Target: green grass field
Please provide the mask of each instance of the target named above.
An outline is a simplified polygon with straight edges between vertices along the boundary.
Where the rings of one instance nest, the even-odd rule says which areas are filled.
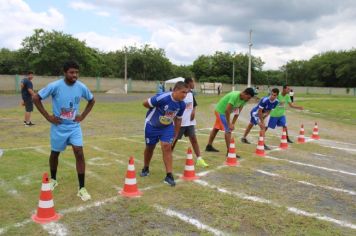
[[[244,110],[235,132],[237,151],[242,157],[239,167],[224,167],[225,156],[223,134],[219,133],[214,144],[221,152],[211,153],[203,152],[214,120],[213,109],[219,97],[198,95],[197,134],[203,156],[210,165],[207,169],[195,167],[197,174],[201,176],[199,181],[192,182],[178,181],[175,189],[163,183],[165,173],[160,149],[157,147],[150,167],[151,175],[144,178],[137,176],[143,165],[143,152],[144,148],[143,131],[145,112],[141,98],[128,102],[104,102],[99,98],[94,108],[82,125],[85,145],[84,150],[86,161],[86,186],[92,197],[91,201],[83,202],[76,196],[78,183],[75,168],[75,160],[70,146],[60,156],[58,174],[59,185],[53,192],[56,211],[64,215],[57,223],[42,226],[32,222],[30,218],[37,208],[42,174],[48,170],[49,142],[49,125],[36,110],[33,115],[34,127],[22,127],[23,110],[19,107],[0,110],[1,124],[0,148],[5,151],[0,160],[0,234],[11,235],[208,235],[356,235],[356,143],[352,138],[356,130],[356,99],[348,97],[316,98],[304,97],[300,102],[309,112],[298,112],[291,110],[287,113],[291,137],[296,140],[301,122],[305,124],[306,136],[310,136],[314,121],[318,121],[322,141],[312,141],[305,144],[293,144],[285,151],[275,150],[268,153],[268,158],[255,156],[258,129],[254,128],[250,135],[251,145],[242,144],[239,140],[247,123],[250,105]],[[123,187],[129,156],[134,156],[138,186],[143,193],[140,198],[128,199],[118,195],[118,191]],[[182,139],[174,153],[174,171],[177,181],[184,168],[188,139]],[[281,131],[267,131],[267,143],[275,148],[279,145]]]

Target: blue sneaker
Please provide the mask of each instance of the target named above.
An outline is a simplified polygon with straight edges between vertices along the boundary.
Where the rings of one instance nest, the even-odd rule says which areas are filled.
[[[143,168],[140,174],[141,177],[145,177],[149,175],[149,169],[147,169]]]
[[[172,187],[174,187],[176,184],[174,179],[173,176],[166,176],[164,180],[164,184],[165,183],[171,186]]]

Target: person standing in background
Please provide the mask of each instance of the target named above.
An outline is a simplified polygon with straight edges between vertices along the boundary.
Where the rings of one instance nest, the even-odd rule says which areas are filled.
[[[293,104],[294,100],[294,92],[292,88],[289,93],[290,99],[291,97],[291,101]]]
[[[24,78],[21,82],[21,90],[22,100],[22,104],[25,108],[24,123],[25,126],[30,126],[34,125],[31,121],[31,113],[33,110],[33,105],[32,96],[36,95],[35,94],[33,90],[33,82],[32,84],[33,77],[33,73],[34,72],[30,71],[27,73],[27,77]]]

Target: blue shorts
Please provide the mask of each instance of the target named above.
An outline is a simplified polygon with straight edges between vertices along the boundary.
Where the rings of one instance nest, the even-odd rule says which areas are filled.
[[[282,127],[286,126],[286,117],[284,116],[280,116],[282,117],[270,117],[268,125],[269,128],[274,129],[277,125],[278,127]]]
[[[259,122],[258,111],[254,112],[251,111],[250,114],[251,118],[250,119],[250,123],[254,124],[252,125],[257,125]]]
[[[161,128],[157,128],[150,125],[151,124],[146,123],[145,128],[145,141],[146,145],[155,145],[159,140],[162,142],[172,143],[174,138],[174,125],[172,124],[166,127]]]
[[[70,128],[65,125],[57,125],[51,124],[51,150],[53,151],[60,152],[65,150],[67,145],[79,146],[83,146],[83,142],[82,131],[80,125],[73,127],[72,125]]]

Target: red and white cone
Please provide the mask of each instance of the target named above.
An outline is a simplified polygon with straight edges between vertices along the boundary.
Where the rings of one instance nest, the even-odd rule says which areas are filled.
[[[183,180],[190,181],[198,179],[199,177],[195,175],[195,173],[194,162],[191,148],[189,147],[187,151],[187,155],[185,167],[183,176],[181,177]]]
[[[298,138],[298,143],[305,143],[304,129],[304,125],[302,123],[300,131]]]
[[[130,157],[128,167],[126,176],[125,181],[124,188],[118,193],[126,197],[137,197],[142,195],[142,192],[138,190],[136,178],[136,176],[134,164],[134,158],[132,157]]]
[[[44,173],[43,176],[39,202],[36,214],[32,215],[32,219],[34,222],[42,224],[49,223],[53,221],[57,221],[61,216],[61,215],[56,213],[54,207],[54,203],[52,195],[52,193],[47,173]]]
[[[226,159],[225,164],[229,166],[235,166],[239,165],[239,162],[237,161],[236,154],[234,138],[231,138],[229,148],[228,154]]]
[[[313,129],[313,133],[311,138],[315,140],[319,140],[320,138],[319,134],[318,133],[318,126],[316,121],[315,124],[315,125]]]
[[[287,137],[286,132],[286,128],[283,128],[282,136],[281,139],[280,148],[283,149],[287,149],[288,147]]]
[[[265,156],[264,141],[264,137],[261,133],[260,131],[260,134],[258,142],[255,153],[256,155],[264,157]]]

